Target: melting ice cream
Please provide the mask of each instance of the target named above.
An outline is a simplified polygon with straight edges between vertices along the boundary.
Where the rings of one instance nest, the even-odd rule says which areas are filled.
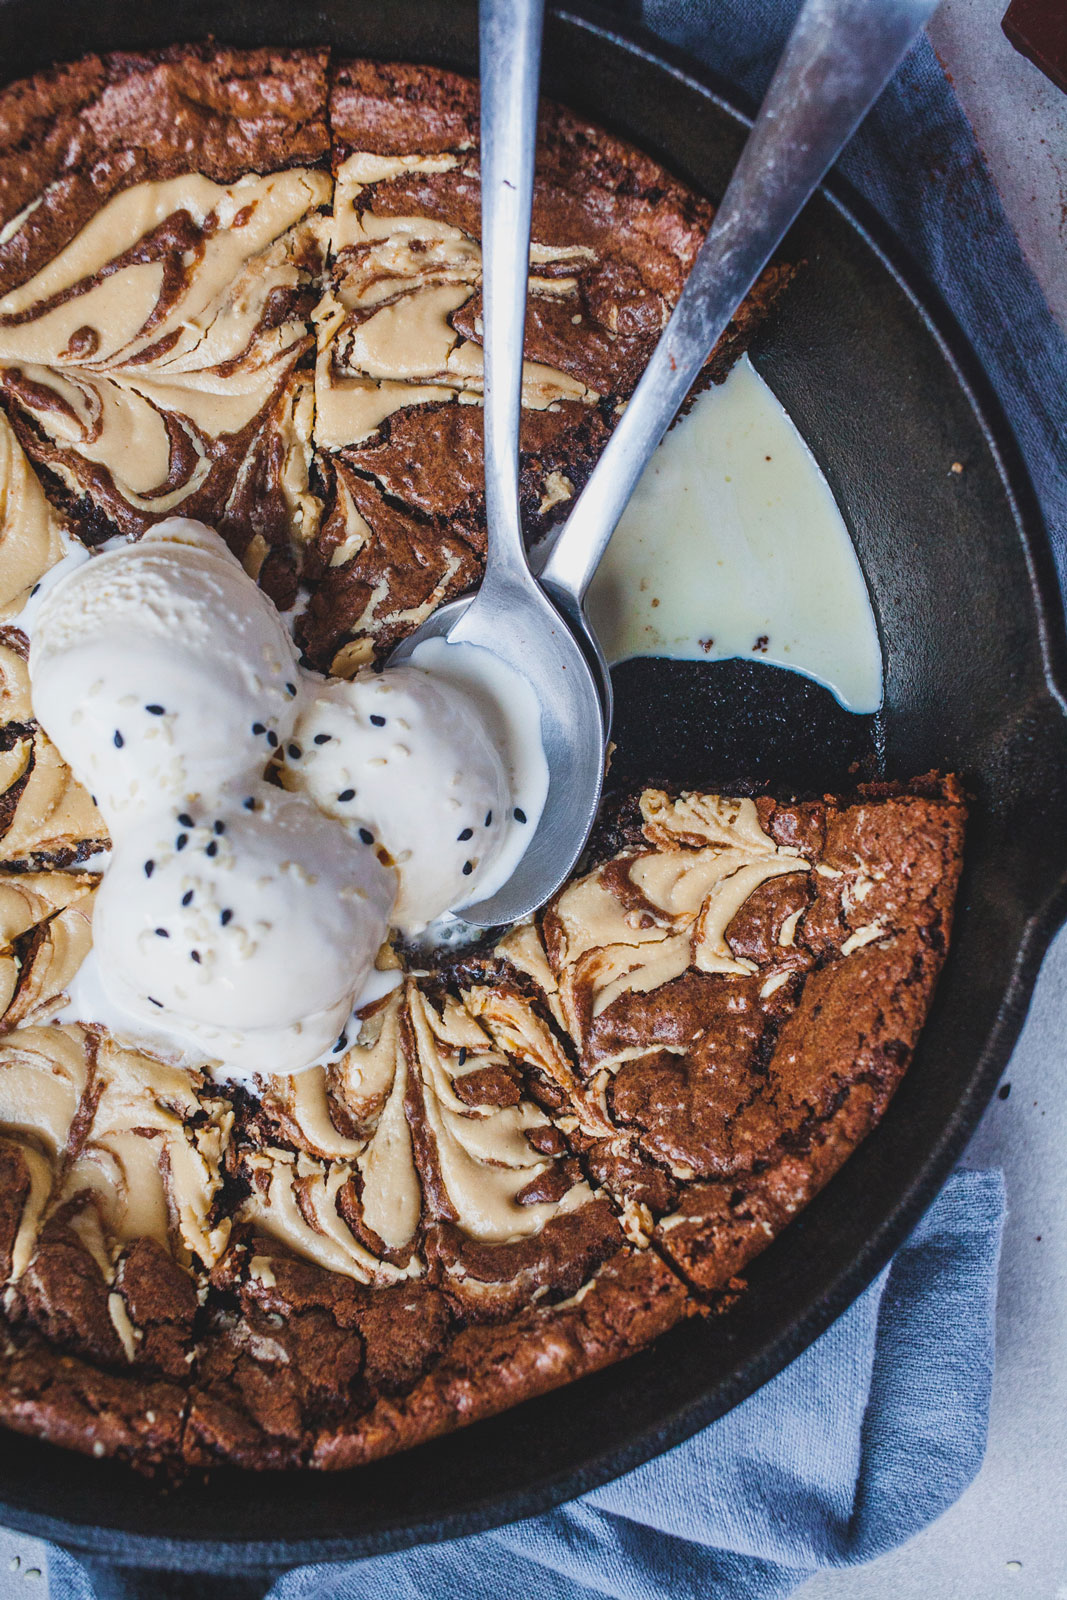
[[[179,1043],[236,1071],[267,1074],[297,1071],[328,1050],[347,1025],[357,987],[371,969],[386,933],[396,890],[395,876],[359,838],[320,813],[309,800],[265,783],[248,783],[199,800],[148,811],[121,834],[97,896],[93,917],[94,950],[102,984],[110,998],[147,1029],[163,1028]]]
[[[90,982],[109,1016],[133,1036],[206,1054],[236,1073],[289,1073],[318,1060],[343,1031],[392,923],[413,931],[477,896],[498,865],[515,809],[507,767],[478,701],[462,687],[411,665],[334,682],[301,671],[284,622],[214,532],[184,519],[169,519],[138,542],[85,562],[54,587],[37,616],[29,658],[35,713],[79,779],[90,788],[108,824],[113,850],[97,897]]]
[[[34,712],[78,778],[95,797],[115,839],[125,820],[167,799],[182,799],[212,790],[244,771],[262,769],[295,720],[299,678],[295,649],[278,611],[247,576],[217,535],[195,522],[174,518],[160,524],[137,542],[85,562],[56,586],[41,607],[32,636],[30,663]]]
[[[399,665],[379,674],[365,673],[350,681],[323,681],[317,692],[308,694],[288,745],[283,780],[288,787],[304,791],[323,813],[344,822],[358,817],[362,836],[380,840],[399,870],[400,886],[392,920],[405,931],[417,932],[450,908],[470,899],[500,849],[511,799],[502,760],[472,699],[414,666]]]

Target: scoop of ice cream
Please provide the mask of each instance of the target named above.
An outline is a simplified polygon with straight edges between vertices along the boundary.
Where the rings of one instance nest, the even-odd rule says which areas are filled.
[[[281,617],[214,533],[197,523],[171,518],[131,545],[91,559],[59,581],[40,607],[31,640],[30,669],[35,713],[77,776],[94,794],[109,826],[114,848],[95,901],[91,969],[78,991],[93,1020],[161,1049],[220,1061],[226,1074],[297,1072],[330,1051],[363,993],[390,924],[416,934],[441,915],[476,899],[522,849],[543,799],[509,733],[502,737],[480,667],[465,674],[454,648],[442,672],[410,664],[342,683],[303,673]],[[534,727],[540,712],[524,703],[518,723]],[[273,757],[286,787],[265,781]]]
[[[101,983],[110,1000],[149,1026],[201,1044],[208,1055],[267,1074],[299,1069],[327,1050],[342,1029],[387,932],[396,886],[396,874],[381,863],[375,850],[319,812],[306,797],[260,783],[226,790],[209,804],[172,805],[133,822],[115,850],[97,894],[93,917],[93,937]]]
[[[321,811],[346,823],[360,838],[384,845],[400,872],[400,889],[393,922],[405,932],[417,932],[444,912],[475,899],[499,850],[509,814],[509,787],[504,765],[476,702],[453,684],[441,684],[420,668],[399,664],[382,673],[366,672],[347,682],[332,680],[307,693],[286,748],[283,780],[288,787],[304,791]]]
[[[278,613],[215,533],[193,521],[175,518],[157,524],[137,543],[91,559],[55,586],[37,616],[29,655],[34,712],[77,776],[94,795],[113,836],[147,807],[212,792],[237,772],[261,770],[293,725],[299,681],[294,646]]]

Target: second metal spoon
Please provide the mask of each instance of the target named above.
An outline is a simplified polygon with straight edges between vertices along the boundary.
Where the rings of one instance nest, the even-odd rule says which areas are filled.
[[[535,567],[548,594],[585,643],[588,657],[608,672],[600,647],[583,608],[586,592],[614,531],[653,452],[675,418],[703,364],[782,239],[935,10],[940,0],[805,0],[735,170],[682,293],[634,393],[563,528],[535,553]]]

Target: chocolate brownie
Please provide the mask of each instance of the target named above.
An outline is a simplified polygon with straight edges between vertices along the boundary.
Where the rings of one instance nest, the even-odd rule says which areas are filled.
[[[437,970],[405,970],[325,1066],[239,1090],[155,1059],[64,1013],[71,981],[90,946],[96,853],[109,845],[99,814],[32,716],[22,608],[63,555],[176,511],[212,521],[278,604],[303,603],[297,626],[311,666],[345,675],[378,656],[443,600],[477,582],[484,556],[477,95],[469,79],[412,66],[330,61],[324,53],[195,48],[89,58],[0,91],[0,1083],[0,1248],[5,1280],[0,1417],[10,1427],[166,1474],[214,1466],[345,1468],[476,1420],[625,1356],[688,1316],[716,1310],[746,1264],[828,1179],[881,1114],[909,1060],[947,946],[965,810],[952,779],[801,802],[643,789],[605,820],[587,866],[536,920]],[[648,158],[560,107],[544,107],[538,155],[522,431],[522,505],[534,535],[564,511],[587,477],[681,287],[713,210]],[[705,368],[704,382],[722,377],[789,277],[770,270]]]
[[[911,1056],[946,947],[962,840],[963,810],[958,786],[949,780],[908,793],[871,789],[847,806],[833,799],[788,806],[769,800],[709,803],[707,797],[647,791],[640,799],[646,845],[615,856],[584,881],[568,887],[544,916],[543,934],[560,1016],[576,1042],[582,1083],[613,1126],[608,1137],[576,1133],[591,1171],[694,1287],[715,1291],[805,1203],[881,1116]]]

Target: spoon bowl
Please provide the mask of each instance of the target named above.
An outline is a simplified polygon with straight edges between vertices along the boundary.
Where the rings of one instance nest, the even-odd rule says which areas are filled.
[[[462,907],[457,915],[479,928],[517,921],[547,901],[569,876],[583,850],[597,813],[604,774],[607,727],[599,682],[569,626],[541,590],[524,588],[503,608],[479,604],[479,597],[460,599],[434,613],[425,626],[398,647],[390,661],[406,660],[429,638],[446,638],[450,646],[484,650],[533,685],[541,709],[540,735],[548,770],[548,788],[544,806],[525,851],[509,880],[487,898]]]
[[[614,693],[609,664],[599,640],[587,618],[584,609],[567,590],[554,590],[548,583],[542,583],[542,589],[575,636],[585,656],[598,688],[606,737],[610,731],[614,707]],[[416,632],[400,642],[390,655],[390,664],[409,660],[414,648],[428,639],[448,636],[471,607],[476,594],[466,594],[440,606],[421,624]],[[534,555],[534,570],[538,571],[536,550]]]

